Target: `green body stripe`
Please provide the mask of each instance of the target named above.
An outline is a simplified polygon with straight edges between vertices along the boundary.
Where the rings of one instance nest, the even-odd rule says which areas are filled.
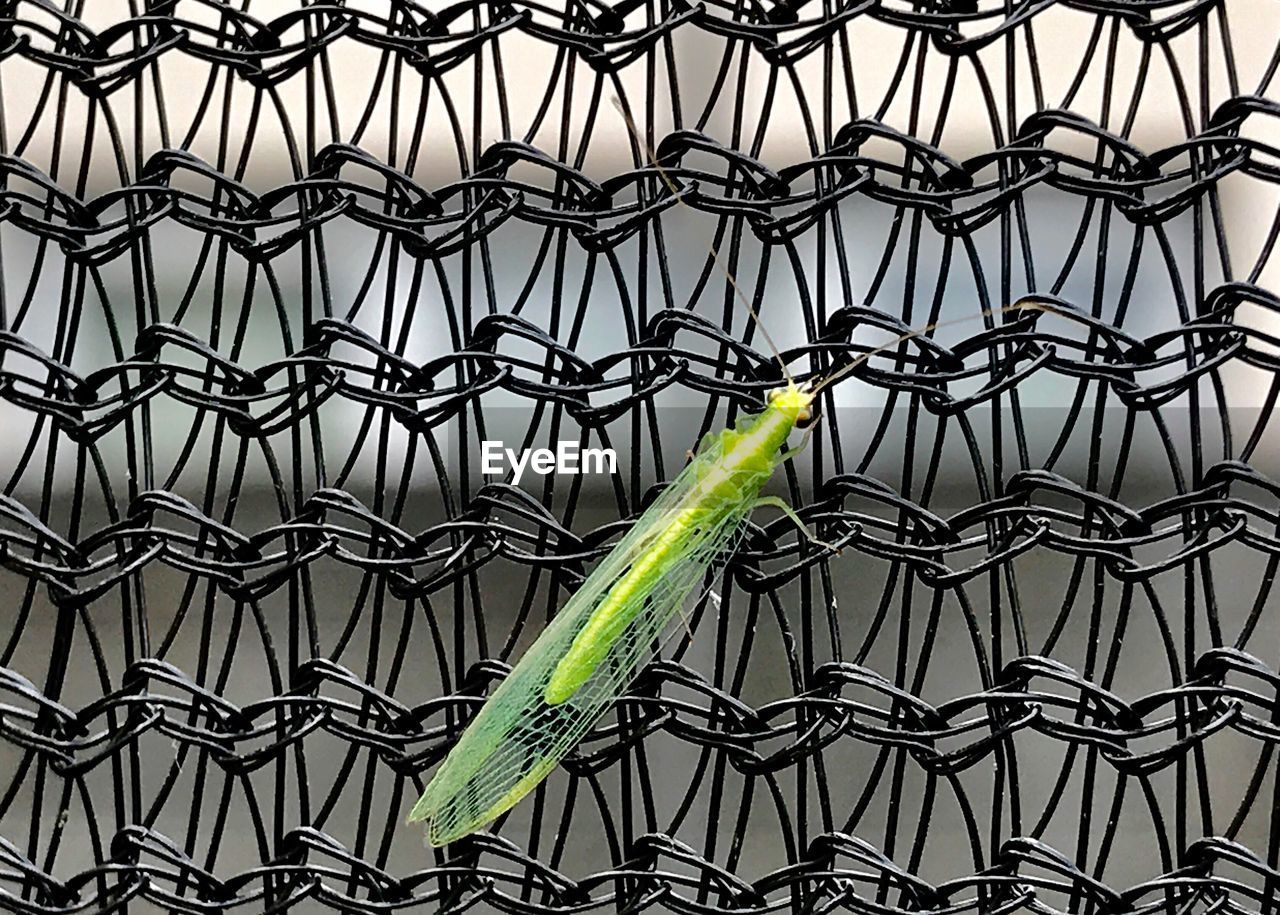
[[[648,554],[639,559],[613,587],[575,638],[569,650],[557,666],[545,691],[545,699],[550,704],[559,704],[569,699],[595,670],[626,627],[645,606],[645,597],[671,564],[680,561],[684,554],[683,546],[700,515],[708,514],[706,509],[686,508],[681,510],[655,541]]]
[[[645,609],[645,598],[669,568],[687,554],[689,538],[714,531],[723,517],[739,508],[744,500],[754,501],[779,460],[778,453],[795,424],[795,413],[784,409],[770,409],[752,419],[740,430],[724,430],[720,435],[720,459],[706,466],[686,501],[649,548],[613,586],[579,632],[557,666],[545,690],[544,700],[553,706],[569,700],[593,674],[631,622]]]

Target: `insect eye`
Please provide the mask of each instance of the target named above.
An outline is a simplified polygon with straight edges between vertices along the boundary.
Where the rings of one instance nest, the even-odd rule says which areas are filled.
[[[768,403],[773,403],[778,397],[782,393],[782,389],[773,389],[767,392],[766,399]]]

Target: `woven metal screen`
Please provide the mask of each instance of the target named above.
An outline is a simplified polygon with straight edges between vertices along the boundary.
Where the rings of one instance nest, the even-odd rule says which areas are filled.
[[[1276,912],[1280,878],[1280,601],[1274,588],[1280,545],[1275,422],[1280,331],[1274,248],[1280,199],[1280,7],[1268,1],[632,3],[10,0],[0,18],[0,909],[42,915],[88,911],[920,912]],[[970,317],[874,356],[831,388],[809,445],[774,482],[832,555],[763,509],[677,633],[590,737],[494,829],[435,850],[403,818],[470,714],[704,434],[755,408],[783,375],[716,260],[729,269],[798,377],[820,375],[913,326]],[[570,440],[617,449],[617,475],[483,475],[478,444],[497,437],[514,446]],[[1051,312],[980,314],[1033,293]],[[645,143],[635,142],[613,100],[631,112]]]

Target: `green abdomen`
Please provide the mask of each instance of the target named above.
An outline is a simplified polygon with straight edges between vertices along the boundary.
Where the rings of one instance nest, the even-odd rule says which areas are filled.
[[[708,549],[708,559],[723,545],[723,541],[707,547],[706,542],[722,529],[727,518],[745,515],[775,467],[777,444],[773,441],[757,443],[741,433],[728,430],[721,437],[721,458],[702,469],[697,486],[639,559],[614,584],[576,636],[554,670],[543,695],[547,704],[558,705],[570,699],[589,679],[646,605],[669,571],[689,558],[693,550]],[[683,593],[674,597],[682,602]]]
[[[700,520],[698,509],[684,509],[678,515],[647,552],[619,578],[575,637],[569,649],[556,667],[545,691],[545,699],[551,705],[559,704],[570,698],[592,674],[628,626],[645,605],[648,596],[660,582],[665,572],[684,554],[689,537],[697,536],[695,527]]]

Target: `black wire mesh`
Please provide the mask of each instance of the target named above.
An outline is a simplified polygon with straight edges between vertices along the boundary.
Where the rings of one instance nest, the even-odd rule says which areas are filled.
[[[1279,301],[1266,287],[1276,235],[1279,14],[1274,4],[1132,2],[663,4],[409,3],[13,2],[0,14],[4,278],[0,328],[0,909],[35,914],[119,909],[421,911],[1275,911],[1280,874],[1276,596],[1280,509],[1273,457]],[[779,490],[841,555],[830,557],[781,521],[752,527],[722,581],[690,611],[689,632],[646,668],[611,718],[494,833],[430,851],[402,818],[480,698],[703,433],[759,399],[781,376],[706,246],[718,250],[801,376],[820,372],[908,327],[991,309],[1031,291],[1057,308],[954,325],[868,362],[835,388],[813,440]],[[528,442],[575,439],[617,446],[623,471],[609,482],[547,476],[521,488],[477,473],[476,443],[497,426]],[[632,112],[675,185],[661,181],[611,105],[615,96]]]

